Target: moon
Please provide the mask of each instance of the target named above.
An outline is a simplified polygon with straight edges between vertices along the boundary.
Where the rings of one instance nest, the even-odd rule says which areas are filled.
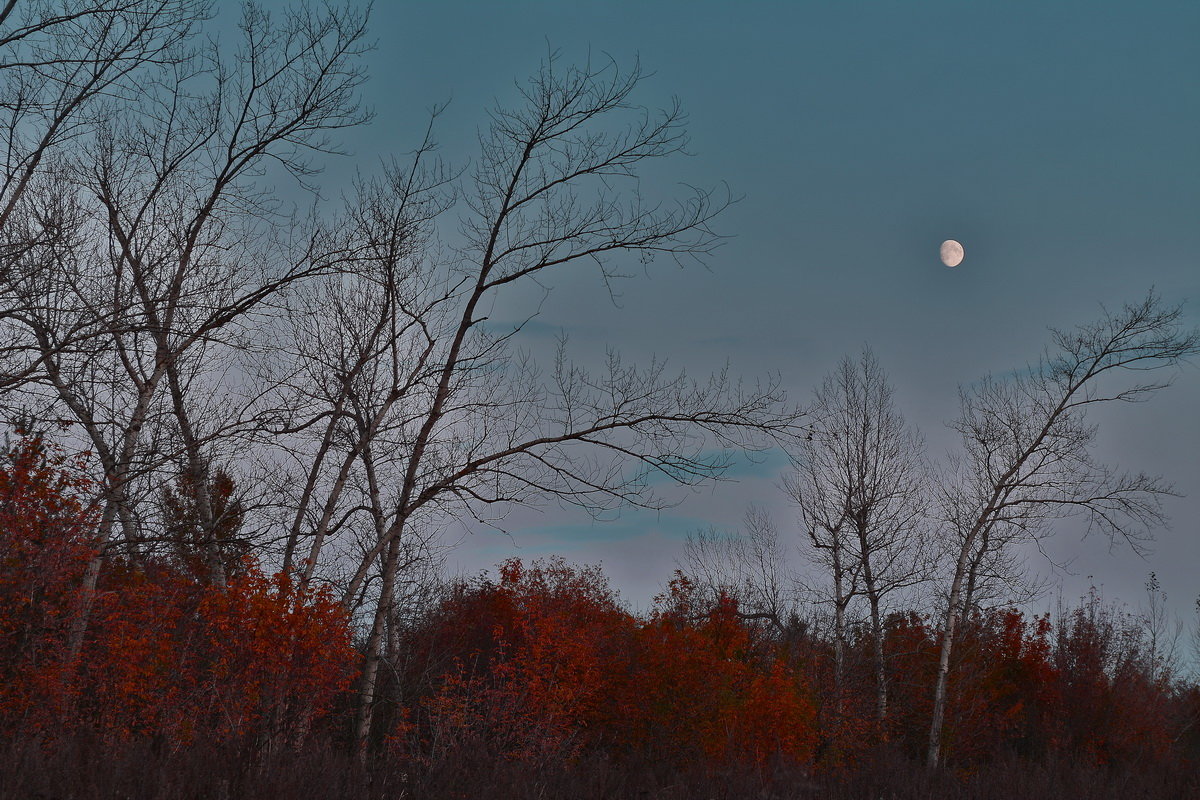
[[[949,267],[956,267],[961,263],[964,257],[964,248],[958,241],[950,239],[943,242],[940,248],[940,257],[942,262]]]

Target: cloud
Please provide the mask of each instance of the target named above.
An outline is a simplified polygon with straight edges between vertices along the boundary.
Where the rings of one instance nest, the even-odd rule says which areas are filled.
[[[723,473],[723,479],[731,481],[754,480],[777,480],[786,472],[790,465],[790,459],[781,449],[773,448],[759,453],[750,453],[738,451],[729,452],[717,450],[704,451],[699,460],[710,463],[728,459],[729,465]],[[648,478],[649,485],[674,485],[675,481],[663,473],[655,471]]]

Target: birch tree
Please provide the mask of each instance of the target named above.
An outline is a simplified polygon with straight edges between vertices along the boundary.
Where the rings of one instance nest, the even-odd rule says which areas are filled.
[[[811,434],[800,442],[798,454],[799,469],[784,485],[798,508],[810,555],[829,572],[833,580],[837,647],[844,648],[846,612],[856,594],[866,599],[873,652],[877,719],[886,720],[888,700],[884,621],[887,601],[896,593],[927,580],[932,574],[931,555],[923,512],[928,477],[921,440],[895,408],[891,386],[872,351],[865,347],[857,360],[846,357],[815,393]]]
[[[202,550],[207,580],[221,586],[228,561],[216,489],[254,460],[288,465],[277,477],[274,517],[287,516],[273,534],[263,509],[236,497],[237,521],[261,543],[277,543],[283,566],[303,583],[333,580],[367,627],[357,732],[363,743],[370,729],[386,630],[408,564],[425,558],[443,523],[466,517],[491,522],[508,506],[553,500],[599,514],[625,503],[662,508],[657,479],[689,485],[721,474],[736,449],[769,447],[795,438],[799,417],[774,378],[750,386],[722,372],[698,381],[658,360],[635,367],[613,352],[598,369],[573,364],[564,342],[551,364],[539,364],[515,346],[524,324],[489,321],[490,309],[527,286],[547,289],[567,271],[592,268],[611,286],[651,260],[702,264],[721,240],[710,225],[730,200],[722,193],[696,189],[677,201],[651,201],[640,192],[639,167],[684,152],[687,142],[679,104],[652,111],[633,100],[643,73],[608,63],[566,69],[553,54],[521,91],[517,105],[493,108],[470,173],[440,170],[427,140],[411,162],[363,179],[341,213],[315,198],[311,215],[292,211],[276,184],[311,190],[321,157],[337,152],[336,132],[368,119],[357,100],[367,12],[350,6],[292,6],[275,16],[246,3],[233,49],[199,35],[210,6],[183,0],[62,1],[0,7],[0,49],[17,55],[0,65],[9,146],[2,191],[5,399],[65,425],[91,453],[102,512],[83,597],[93,595],[105,553],[119,547],[131,561],[172,551],[172,535]],[[461,224],[445,245],[434,234],[454,204]],[[77,654],[88,620],[86,600],[69,635]],[[162,493],[173,480],[187,489],[182,500]]]
[[[1200,351],[1200,333],[1184,326],[1180,307],[1168,307],[1152,292],[1143,301],[1104,313],[1097,321],[1071,330],[1052,330],[1052,345],[1035,366],[1006,378],[988,378],[961,394],[961,413],[953,427],[960,433],[965,470],[959,472],[968,487],[953,490],[974,502],[970,513],[959,516],[958,550],[946,599],[927,758],[930,768],[939,763],[955,634],[962,618],[970,564],[982,538],[989,535],[1038,532],[1059,518],[1080,515],[1090,527],[1141,552],[1164,519],[1160,498],[1173,492],[1169,484],[1143,473],[1127,474],[1096,460],[1092,452],[1098,428],[1087,419],[1088,410],[1102,404],[1145,401],[1171,381],[1163,372]]]

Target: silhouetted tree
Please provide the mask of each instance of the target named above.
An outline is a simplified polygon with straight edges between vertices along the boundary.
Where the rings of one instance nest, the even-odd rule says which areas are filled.
[[[827,570],[833,580],[837,641],[845,640],[845,613],[856,593],[867,600],[876,687],[876,711],[879,721],[886,719],[888,699],[885,633],[886,602],[896,593],[931,577],[933,554],[922,513],[929,486],[922,441],[896,410],[889,381],[871,350],[865,347],[857,361],[847,356],[815,393],[810,434],[800,441],[797,452],[798,470],[785,480],[785,488],[798,508],[806,546],[812,559]]]
[[[1091,451],[1098,428],[1087,421],[1087,411],[1098,403],[1143,401],[1170,383],[1170,379],[1152,380],[1140,376],[1168,368],[1200,351],[1200,334],[1182,325],[1180,308],[1165,307],[1153,292],[1142,301],[1103,315],[1098,321],[1070,330],[1053,330],[1053,346],[1037,364],[1006,379],[987,378],[971,389],[961,391],[961,413],[954,426],[962,438],[964,468],[957,473],[958,480],[942,488],[954,498],[953,506],[971,510],[955,517],[959,549],[948,589],[927,756],[930,767],[939,762],[951,659],[957,628],[964,612],[963,601],[971,560],[982,536],[997,532],[1033,534],[1054,519],[1082,514],[1092,527],[1139,550],[1163,519],[1159,498],[1172,492],[1170,486],[1144,474],[1127,475],[1095,460]],[[1139,381],[1118,384],[1119,377],[1133,374]]]
[[[364,661],[357,735],[364,744],[370,730],[381,647],[401,568],[409,559],[411,535],[450,511],[486,518],[485,507],[555,499],[598,513],[624,503],[653,507],[663,503],[650,487],[650,475],[690,484],[721,474],[733,449],[762,448],[796,437],[800,412],[786,406],[778,383],[745,387],[723,372],[701,382],[668,372],[660,361],[638,370],[613,353],[598,375],[567,361],[564,342],[546,379],[529,357],[512,352],[512,340],[525,323],[500,331],[485,324],[493,300],[521,284],[549,287],[555,276],[572,266],[594,265],[607,282],[622,277],[617,256],[664,257],[682,263],[702,260],[719,242],[709,225],[726,204],[703,190],[672,207],[644,202],[636,188],[637,169],[645,162],[681,153],[686,143],[679,106],[655,113],[632,104],[642,73],[636,65],[626,73],[614,63],[564,68],[553,53],[521,90],[523,105],[493,109],[476,166],[461,191],[467,210],[462,229],[465,245],[443,262],[429,254],[379,258],[383,280],[399,288],[396,301],[345,321],[357,331],[381,330],[367,361],[337,359],[339,364],[359,364],[343,380],[382,380],[388,392],[363,406],[339,389],[324,402],[343,403],[351,447],[342,449],[341,464],[356,451],[390,459],[388,479],[379,478],[378,462],[360,461],[371,505],[388,493],[375,518],[377,537],[363,555],[353,580],[377,575],[378,593]],[[369,219],[397,220],[413,185],[403,174],[368,194]],[[309,559],[320,558],[316,536]]]

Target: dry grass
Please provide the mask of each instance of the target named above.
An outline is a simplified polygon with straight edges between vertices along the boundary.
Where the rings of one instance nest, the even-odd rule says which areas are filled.
[[[1170,800],[1200,796],[1200,776],[1182,762],[1143,770],[1116,770],[1065,761],[1041,763],[1006,759],[966,772],[947,770],[930,773],[918,763],[890,753],[843,775],[813,776],[803,768],[737,769],[694,768],[683,772],[653,763],[584,758],[571,763],[541,766],[483,759],[469,752],[453,754],[424,769],[384,762],[367,772],[349,755],[322,748],[284,754],[249,762],[232,753],[198,747],[175,753],[162,753],[150,741],[110,747],[82,735],[51,748],[11,743],[0,753],[0,798],[18,800],[274,800],[278,798],[392,800],[490,797],[517,800],[567,799],[756,800],[1010,800],[1014,798],[1063,798],[1073,800]]]

